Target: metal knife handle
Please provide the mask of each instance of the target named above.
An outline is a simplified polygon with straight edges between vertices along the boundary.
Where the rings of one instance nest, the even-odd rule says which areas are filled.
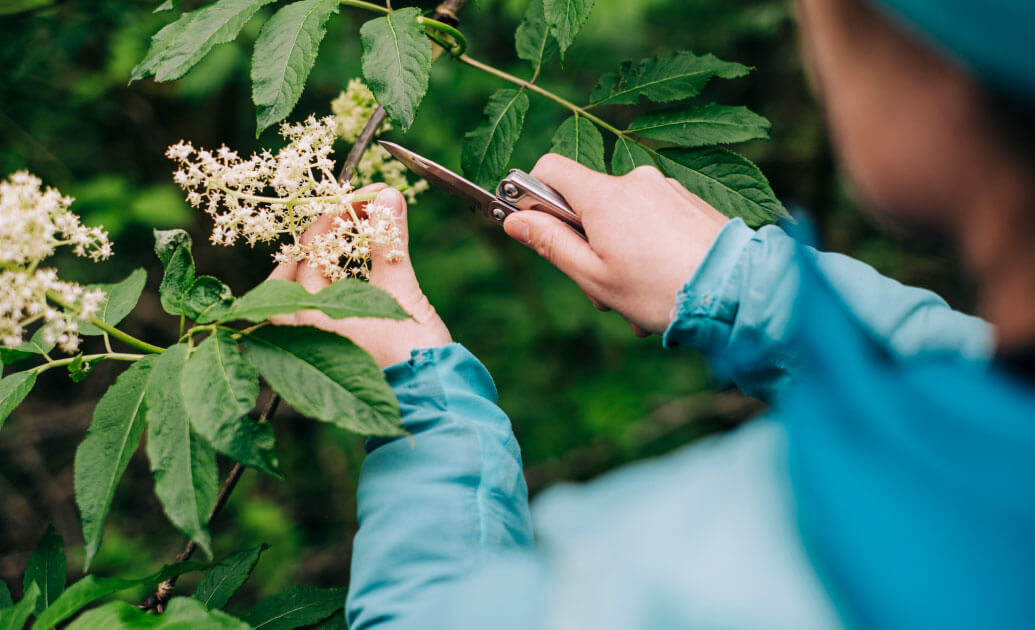
[[[521,170],[513,168],[499,184],[496,193],[499,198],[514,207],[519,211],[528,210],[540,211],[554,216],[567,224],[585,239],[585,233],[580,219],[560,193]]]

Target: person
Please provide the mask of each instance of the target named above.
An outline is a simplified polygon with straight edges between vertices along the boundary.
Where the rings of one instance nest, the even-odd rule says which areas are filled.
[[[620,178],[596,173],[557,155],[544,155],[532,174],[564,194],[584,223],[588,243],[548,215],[524,211],[506,219],[505,232],[558,266],[599,306],[623,315],[638,335],[662,334],[664,345],[696,347],[720,364],[744,391],[773,402],[773,410],[730,433],[609,474],[594,482],[548,489],[529,510],[518,447],[487,370],[452,336],[422,293],[410,263],[390,265],[376,252],[370,282],[391,292],[413,317],[409,321],[341,320],[303,311],[290,321],[340,332],[363,346],[384,366],[413,439],[371,439],[362,471],[347,617],[352,630],[412,628],[798,628],[866,627],[1015,628],[1035,625],[1035,502],[1031,488],[1035,470],[1035,158],[1032,107],[1035,102],[1035,3],[1020,0],[797,0],[805,56],[825,107],[840,160],[869,206],[888,221],[942,235],[953,243],[979,289],[981,319],[955,312],[929,291],[906,287],[849,258],[806,248],[775,225],[756,230],[724,216],[655,169],[643,166]],[[286,266],[276,273],[315,291],[329,282],[318,269]],[[405,222],[405,204],[399,193],[387,188],[378,195]]]

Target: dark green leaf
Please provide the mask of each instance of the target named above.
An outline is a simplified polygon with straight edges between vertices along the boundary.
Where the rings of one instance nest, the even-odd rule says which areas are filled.
[[[516,49],[518,57],[529,62],[532,67],[534,75],[538,75],[544,63],[560,50],[557,43],[551,32],[545,16],[544,0],[530,0],[526,13],[515,34]]]
[[[44,326],[36,330],[29,340],[13,348],[0,347],[0,361],[5,365],[9,365],[22,360],[35,356],[45,355],[51,351],[54,347],[56,343],[44,341],[44,331],[46,327]]]
[[[572,159],[590,168],[601,172],[605,172],[603,139],[599,131],[594,124],[585,118],[576,115],[569,118],[561,125],[555,133],[552,140],[551,151]]]
[[[640,166],[656,166],[653,158],[648,150],[637,142],[620,136],[615,145],[611,163],[612,175],[618,176],[623,175]]]
[[[101,284],[90,287],[104,290],[106,297],[100,307],[96,317],[106,323],[113,326],[122,321],[136,306],[145,285],[147,277],[144,269],[136,269],[125,279],[120,282],[112,284]],[[79,322],[78,328],[81,335],[100,335],[104,332],[86,320]]]
[[[105,519],[117,486],[133,453],[139,445],[144,426],[145,393],[154,356],[147,356],[130,366],[106,392],[94,409],[93,417],[85,438],[77,449],[74,468],[75,497],[81,516],[87,568],[100,547]]]
[[[166,81],[180,78],[202,59],[216,45],[234,40],[242,28],[260,8],[274,0],[219,0],[204,7],[183,15],[175,22],[168,25],[156,34],[145,57],[133,71],[131,80],[138,80],[153,74],[157,81]]]
[[[173,315],[183,314],[183,301],[194,281],[195,265],[191,251],[192,241],[186,231],[178,229],[172,230],[155,230],[155,251],[166,270],[159,289],[161,305],[166,312]]]
[[[247,416],[254,406],[259,392],[258,372],[227,330],[218,330],[198,346],[187,361],[181,383],[184,403],[193,429],[218,451],[242,463],[276,476],[277,458],[273,450],[274,438],[272,428],[268,422],[258,423]]]
[[[759,226],[789,216],[774,194],[766,178],[756,166],[745,158],[727,150],[714,148],[693,150],[678,149],[662,150],[660,160],[662,170],[724,214],[730,217],[741,217],[748,225]]]
[[[15,373],[0,379],[0,428],[13,410],[21,403],[31,390],[36,381],[37,375],[35,371],[30,370]]]
[[[10,15],[39,9],[54,4],[57,0],[4,0],[0,5],[0,15]]]
[[[24,593],[23,599],[17,604],[7,608],[0,610],[0,630],[22,630],[27,622],[29,616],[33,614],[40,596],[40,589],[38,584],[32,582]],[[39,626],[38,621],[34,628]]]
[[[315,294],[311,294],[299,284],[287,280],[273,279],[262,283],[237,300],[232,307],[217,321],[226,322],[240,320],[262,322],[275,315],[292,313],[306,309],[317,309],[334,319],[357,317],[404,319],[410,317],[388,293],[365,282],[354,279],[339,280]]]
[[[40,589],[40,595],[34,610],[38,614],[57,599],[64,590],[67,576],[67,568],[66,559],[63,551],[64,543],[63,537],[54,529],[53,525],[48,525],[47,529],[40,539],[34,552],[30,558],[23,579],[23,592],[28,592],[32,584],[36,583]]]
[[[84,360],[83,355],[77,355],[67,367],[68,373],[71,380],[76,383],[80,382],[86,378],[92,371],[94,366],[98,363],[104,361],[106,357],[102,356],[96,357],[89,360]]]
[[[7,584],[4,580],[0,579],[0,610],[8,608],[14,604]]]
[[[345,617],[344,610],[340,610],[326,619],[314,625],[306,626],[307,630],[348,630],[348,626]]]
[[[362,58],[362,70],[365,80],[378,101],[393,120],[399,122],[404,131],[408,129],[414,120],[418,106],[427,90],[431,64],[432,48],[430,40],[424,35],[417,22],[420,11],[417,7],[406,7],[384,17],[367,21],[361,28]]]
[[[198,585],[192,596],[210,609],[222,609],[232,596],[248,579],[257,563],[262,552],[269,547],[265,543],[251,549],[240,552],[226,559],[207,572]]]
[[[529,102],[527,95],[523,90],[502,89],[493,94],[484,110],[485,119],[479,127],[465,135],[462,151],[462,165],[464,172],[472,181],[485,188],[493,190],[506,173],[509,159],[521,133]]]
[[[67,626],[67,630],[135,630],[139,628],[152,629],[181,630],[249,630],[248,624],[223,612],[216,610],[208,610],[195,600],[182,597],[172,598],[162,615],[151,614],[123,601],[114,601],[84,613]]]
[[[215,453],[211,447],[191,430],[180,387],[183,370],[187,360],[187,345],[181,343],[170,348],[153,360],[146,396],[147,438],[146,449],[155,483],[155,492],[167,516],[173,524],[198,544],[211,557],[210,540],[206,522],[213,509],[218,489],[218,475]]]
[[[230,289],[222,282],[211,276],[201,276],[193,281],[183,296],[181,305],[183,313],[192,320],[202,324],[210,323],[225,315],[232,305],[234,300]]]
[[[544,0],[544,8],[545,18],[550,27],[551,32],[558,43],[561,56],[574,41],[589,15],[594,5],[594,0]]]
[[[126,579],[88,575],[68,587],[61,596],[37,617],[33,630],[49,630],[89,604],[107,595],[138,586],[156,584],[170,578],[190,572],[204,570],[211,567],[210,563],[183,562],[165,566],[156,573],[141,579]]]
[[[300,97],[326,31],[325,25],[332,12],[337,12],[338,0],[304,0],[284,6],[264,24],[256,41],[252,61],[251,77],[253,84],[252,97],[257,109],[257,136],[268,127],[284,119],[291,111]]]
[[[242,340],[249,355],[271,388],[302,414],[365,435],[405,435],[401,425],[398,403],[381,370],[369,355],[350,341],[336,334],[312,327],[266,326],[244,336]]]
[[[261,601],[253,608],[242,616],[255,630],[288,630],[317,623],[329,617],[344,607],[346,592],[344,588],[321,589],[302,586],[295,586]]]
[[[770,125],[769,121],[744,107],[735,107],[711,104],[703,106],[695,106],[684,110],[649,114],[635,119],[627,130],[639,136],[676,144],[681,147],[690,148],[720,144],[730,144],[768,137]]]
[[[681,51],[670,56],[644,59],[636,66],[629,62],[624,63],[619,72],[605,74],[593,90],[590,101],[598,105],[636,104],[642,94],[652,101],[662,103],[693,97],[714,77],[730,79],[746,75],[751,69],[740,64],[722,61],[712,55],[697,56],[687,51]]]

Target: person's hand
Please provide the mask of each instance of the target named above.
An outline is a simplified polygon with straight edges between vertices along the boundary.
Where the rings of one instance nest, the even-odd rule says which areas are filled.
[[[689,280],[728,218],[653,167],[640,167],[621,177],[614,177],[594,171],[557,154],[547,154],[541,158],[530,174],[562,194],[582,221],[588,242],[556,218],[541,212],[525,211],[510,214],[503,226],[510,236],[532,248],[574,280],[592,302],[600,309],[613,309],[627,319],[638,336],[663,332],[669,323],[677,291]]]
[[[272,322],[281,325],[306,325],[316,327],[345,336],[371,354],[382,368],[410,358],[412,350],[446,345],[452,341],[449,331],[421,290],[409,257],[406,202],[398,191],[380,184],[364,188],[366,192],[381,190],[376,201],[392,208],[401,229],[404,257],[400,262],[390,263],[385,258],[387,252],[380,248],[372,248],[370,283],[390,293],[412,318],[405,320],[354,318],[335,320],[316,310],[301,311],[292,315],[274,317]],[[329,285],[330,281],[320,268],[305,264],[292,263],[280,265],[270,277],[296,281],[311,293],[315,293]],[[301,238],[306,243],[332,227],[334,216],[325,216],[315,222]]]

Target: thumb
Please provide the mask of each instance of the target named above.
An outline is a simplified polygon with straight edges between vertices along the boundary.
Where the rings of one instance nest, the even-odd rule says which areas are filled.
[[[394,226],[398,231],[397,246],[389,245],[373,247],[371,254],[371,283],[386,289],[396,286],[402,289],[402,285],[417,285],[408,250],[409,240],[407,218],[407,205],[401,193],[393,188],[386,188],[379,193],[373,203],[388,209],[394,221]]]
[[[504,229],[508,235],[528,246],[563,272],[585,289],[598,275],[602,262],[587,242],[573,230],[557,218],[541,212],[526,210],[510,214],[504,222]]]

